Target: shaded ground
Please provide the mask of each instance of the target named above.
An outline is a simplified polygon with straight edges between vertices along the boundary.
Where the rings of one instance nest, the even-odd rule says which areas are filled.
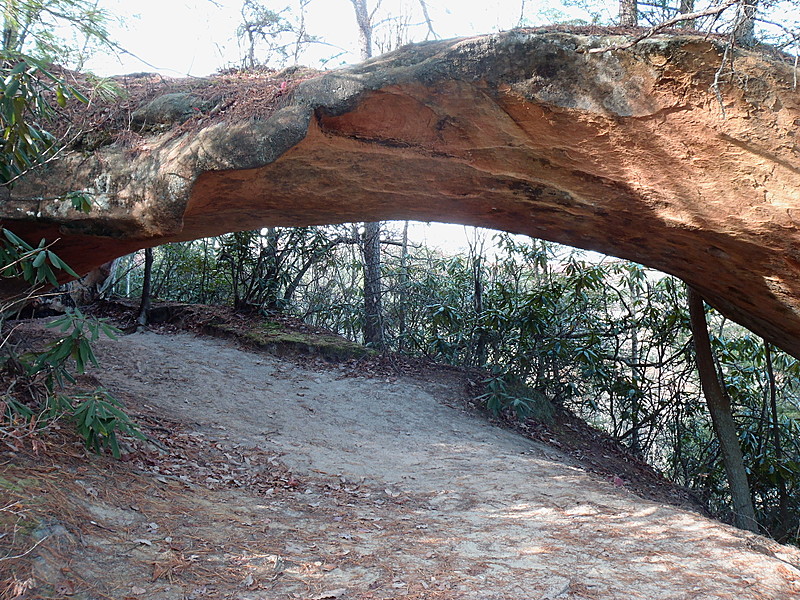
[[[627,488],[586,472],[568,454],[494,425],[462,408],[463,380],[445,371],[419,372],[416,376],[360,375],[353,362],[337,366],[243,351],[229,341],[180,333],[134,334],[98,345],[103,369],[92,374],[102,385],[115,391],[142,420],[154,441],[120,462],[98,457],[83,458],[83,451],[65,436],[61,447],[43,448],[37,458],[21,450],[2,452],[3,522],[16,521],[0,544],[26,556],[0,562],[0,572],[20,586],[31,574],[36,584],[25,598],[234,598],[240,600],[276,598],[587,599],[800,599],[800,552],[707,519],[694,512],[642,499]]]

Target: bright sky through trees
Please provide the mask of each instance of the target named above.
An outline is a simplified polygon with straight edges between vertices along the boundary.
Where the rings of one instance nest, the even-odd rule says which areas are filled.
[[[100,53],[88,61],[86,67],[100,76],[138,72],[159,72],[167,76],[205,76],[225,68],[240,66],[247,50],[237,40],[236,31],[242,20],[242,0],[99,0],[99,4],[120,20],[110,24],[110,38],[131,54]],[[571,20],[591,22],[595,19],[608,23],[616,21],[618,3],[587,0],[584,4],[592,6],[591,13],[576,6],[576,0],[425,0],[436,34],[441,38],[465,36],[510,29],[520,25],[543,25]],[[359,62],[358,31],[351,0],[309,0],[306,11],[306,32],[326,43],[310,45],[299,58],[299,63],[318,68],[332,68]],[[376,15],[376,54],[382,52],[381,41],[392,35],[393,18],[410,14],[403,21],[408,28],[404,41],[423,41],[428,32],[419,8],[421,0],[368,0],[370,8],[380,2],[380,10]],[[426,227],[416,224],[412,229],[412,236],[455,251],[465,248],[466,239],[461,228]],[[302,0],[262,0],[264,6],[279,13],[285,7],[296,10]],[[787,19],[787,23],[797,21],[796,4],[789,4]],[[266,57],[256,55],[263,62]]]
[[[140,60],[130,56],[115,57],[109,53],[94,57],[87,66],[99,75],[107,75],[156,70],[171,76],[193,75],[202,76],[239,63],[244,52],[237,43],[235,32],[241,20],[241,0],[101,0],[101,5],[124,20],[124,25],[111,27],[111,37]],[[309,33],[323,38],[329,45],[312,46],[301,61],[310,66],[319,66],[319,62],[337,56],[326,65],[330,68],[358,61],[358,34],[350,0],[313,0],[308,8],[307,20]],[[519,23],[521,0],[486,0],[479,2],[467,2],[456,0],[426,0],[437,35],[443,38],[477,34],[513,28]],[[527,0],[525,14],[528,22],[545,23],[564,18],[591,18],[579,9],[560,8],[558,14],[553,14],[551,9],[540,9],[545,3]],[[384,0],[381,6],[383,16],[418,13],[418,0]],[[273,9],[280,9],[282,5],[296,4],[295,0],[264,2]],[[425,28],[420,25],[410,41],[424,40]]]
[[[123,22],[111,25],[111,38],[131,54],[115,56],[111,53],[98,54],[87,63],[88,69],[103,76],[136,72],[159,72],[166,76],[203,76],[240,63],[245,50],[237,43],[236,30],[241,21],[241,0],[101,0],[101,5]],[[307,17],[309,34],[321,37],[330,45],[313,45],[303,57],[302,63],[318,67],[324,63],[328,68],[359,62],[358,33],[350,0],[313,0],[309,6]],[[520,20],[521,0],[486,0],[482,2],[466,2],[454,0],[426,0],[438,37],[447,38],[504,30],[517,26]],[[473,232],[457,225],[413,223],[410,233],[413,239],[455,252],[465,249]],[[557,13],[539,9],[544,3],[527,0],[525,12],[527,22],[545,23],[569,17],[590,20],[589,15],[579,9],[562,9]],[[418,7],[418,0],[382,0],[383,15],[409,14]],[[409,41],[424,40],[425,28],[420,23]],[[264,4],[277,8],[294,0],[284,0]]]

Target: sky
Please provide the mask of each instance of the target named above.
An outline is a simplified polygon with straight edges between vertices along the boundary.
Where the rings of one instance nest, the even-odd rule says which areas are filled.
[[[116,57],[107,52],[99,54],[89,61],[87,68],[102,76],[147,71],[154,71],[173,76],[203,76],[240,63],[242,55],[235,33],[241,19],[240,11],[243,0],[101,0],[101,4],[111,13],[121,18],[122,24],[112,24],[111,37],[132,54]],[[442,39],[514,28],[519,23],[522,0],[426,0],[436,32]],[[357,34],[353,8],[349,0],[312,0],[307,11],[307,30],[312,34],[322,37],[328,45],[319,45],[309,51],[302,62],[309,66],[320,67],[320,62],[335,56],[324,65],[329,68],[358,61]],[[418,13],[418,0],[383,0],[378,18],[401,14]],[[552,14],[541,9],[546,4],[536,0],[525,0],[525,14],[528,22],[545,23]],[[299,0],[265,0],[264,5],[279,9],[284,4],[295,5]],[[558,16],[589,17],[583,11],[574,8]],[[417,39],[423,39],[425,28],[416,27]],[[375,0],[368,0],[371,7]]]
[[[205,76],[223,69],[240,65],[244,52],[237,41],[236,30],[241,21],[241,7],[244,0],[98,0],[100,6],[120,18],[110,26],[110,37],[129,54],[99,53],[84,66],[100,76],[141,72],[158,72],[166,76]],[[575,6],[576,0],[426,0],[438,38],[458,37],[505,30],[521,25],[538,25],[577,19],[590,23],[592,15]],[[307,31],[326,40],[326,45],[313,46],[299,61],[303,64],[318,68],[333,68],[358,62],[358,35],[351,0],[310,0],[307,13]],[[456,251],[466,248],[473,229],[456,226],[414,224],[411,233],[415,238]],[[407,41],[421,41],[426,33],[419,11],[419,0],[367,0],[370,7],[381,1],[381,12],[375,17],[380,20],[393,15],[418,13],[414,21],[418,24]],[[617,5],[616,1],[595,2],[601,21],[614,21]],[[262,0],[263,4],[275,10],[287,5],[296,7],[301,0]],[[796,8],[790,20],[798,20]]]
[[[99,53],[87,63],[86,68],[98,75],[107,76],[137,72],[158,72],[166,76],[204,76],[240,63],[243,53],[236,39],[236,29],[241,20],[241,0],[102,0],[101,4],[111,13],[120,17],[121,22],[112,24],[110,37],[131,54],[115,56],[111,53]],[[352,5],[349,0],[312,0],[308,10],[307,27],[310,33],[323,37],[328,45],[313,47],[301,61],[309,66],[331,68],[358,62],[358,35]],[[479,1],[427,0],[435,31],[441,39],[511,29],[519,24],[522,0],[485,0]],[[466,228],[460,225],[411,223],[410,235],[416,242],[439,247],[448,252],[465,251],[476,234],[473,228]],[[419,6],[418,0],[383,0],[381,16],[407,14]],[[542,3],[535,0],[525,0],[527,22],[546,22],[548,17],[537,15]],[[417,27],[418,39],[424,39],[425,27]],[[574,11],[568,16],[589,18],[581,11]],[[264,2],[270,7],[279,7],[281,2]],[[284,0],[288,3],[298,0]]]

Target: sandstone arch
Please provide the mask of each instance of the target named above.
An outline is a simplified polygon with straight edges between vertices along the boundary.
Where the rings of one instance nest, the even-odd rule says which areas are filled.
[[[113,257],[143,246],[266,225],[301,225],[377,219],[421,219],[481,225],[535,236],[639,261],[683,278],[701,291],[717,309],[800,357],[800,151],[796,134],[800,120],[800,99],[791,65],[752,54],[736,55],[736,74],[724,73],[720,104],[711,87],[720,64],[720,43],[693,37],[656,37],[625,51],[589,54],[588,49],[621,42],[625,38],[515,30],[502,34],[417,45],[301,83],[271,118],[258,120],[211,119],[196,126],[153,134],[134,147],[116,143],[89,153],[73,152],[22,183],[0,209],[2,223],[32,237],[61,237],[61,254],[82,272]],[[60,192],[87,187],[96,193],[98,208],[87,216],[74,215],[52,198]]]

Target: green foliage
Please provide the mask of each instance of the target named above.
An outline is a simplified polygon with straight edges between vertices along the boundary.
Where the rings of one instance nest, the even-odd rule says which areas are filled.
[[[487,409],[496,417],[506,413],[511,413],[522,422],[529,417],[547,424],[552,424],[555,416],[553,406],[545,396],[522,381],[512,374],[495,370],[490,377],[483,381],[487,392],[478,396],[477,399],[483,401]]]
[[[100,48],[115,48],[108,35],[107,26],[112,16],[94,0],[3,0],[3,29],[1,50],[6,53],[25,53],[47,62],[54,62],[79,69],[90,55]]]
[[[554,417],[553,404],[572,411],[608,433],[677,482],[690,488],[723,518],[730,511],[726,477],[697,377],[689,331],[684,286],[674,279],[632,263],[591,255],[545,242],[500,233],[490,257],[476,248],[454,257],[397,242],[386,246],[382,257],[387,340],[391,348],[455,365],[484,368],[490,371],[481,400],[492,413],[547,421]],[[349,226],[333,228],[277,229],[243,233],[158,249],[155,269],[161,296],[182,301],[210,300],[286,309],[316,326],[329,328],[359,342],[363,324],[361,259]],[[779,413],[780,453],[770,441],[773,429],[767,403],[769,387],[763,341],[712,313],[713,344],[736,412],[759,517],[766,528],[775,532],[781,517],[777,484],[786,486],[791,516],[800,514],[800,457],[797,401],[800,371],[797,361],[778,351],[772,353]],[[795,517],[784,520],[797,530]]]
[[[48,345],[45,351],[25,355],[30,375],[45,374],[46,386],[51,393],[55,385],[62,386],[65,380],[74,383],[75,379],[72,375],[70,365],[74,363],[75,371],[80,374],[84,373],[88,365],[99,366],[91,345],[103,334],[113,339],[118,331],[101,320],[86,317],[75,307],[67,311],[65,315],[49,323],[48,327],[58,329],[61,334],[60,338]]]
[[[82,374],[89,364],[98,364],[91,345],[102,333],[113,337],[115,331],[105,323],[87,318],[76,308],[49,325],[60,330],[60,337],[43,351],[18,354],[5,330],[5,317],[18,300],[33,301],[45,285],[57,286],[59,271],[77,278],[77,274],[51,249],[52,244],[42,239],[35,247],[6,228],[0,228],[0,278],[17,280],[28,284],[30,289],[0,308],[0,364],[8,384],[0,400],[3,406],[2,415],[7,424],[20,419],[39,426],[64,415],[71,418],[88,446],[97,452],[108,447],[115,456],[119,456],[117,432],[141,436],[128,417],[120,411],[118,402],[104,390],[71,398],[55,393],[65,382],[75,382],[72,370]],[[0,154],[0,184],[10,187],[21,174],[50,157],[55,149],[55,138],[44,129],[43,125],[59,107],[64,107],[69,96],[85,102],[86,98],[76,89],[51,74],[38,60],[9,51],[8,36],[14,33],[6,28],[5,51],[0,59],[0,126],[3,132],[3,145]],[[83,192],[72,192],[64,198],[76,210],[87,212],[91,209],[91,198]],[[6,26],[23,4],[12,2],[6,7]]]
[[[0,124],[3,146],[0,155],[0,183],[5,184],[12,182],[22,173],[51,155],[55,148],[55,138],[43,127],[43,123],[54,115],[53,96],[58,106],[65,106],[67,97],[78,91],[65,85],[45,68],[41,62],[30,57],[11,53],[5,53],[0,56],[2,63],[0,86]]]
[[[120,402],[105,390],[99,389],[91,393],[74,395],[70,398],[62,397],[62,401],[71,407],[69,415],[76,425],[78,434],[84,439],[87,448],[99,453],[104,449],[109,449],[115,458],[121,457],[117,435],[119,433],[140,439],[147,439],[123,410]]]
[[[60,336],[42,351],[18,354],[5,333],[0,344],[0,366],[4,372],[7,387],[0,400],[3,407],[2,418],[8,424],[20,419],[41,426],[56,419],[67,418],[75,423],[77,430],[89,448],[98,452],[105,448],[110,449],[114,456],[119,457],[118,432],[141,438],[141,434],[128,416],[121,411],[119,402],[104,390],[68,397],[56,392],[66,382],[75,383],[73,372],[84,373],[88,365],[98,365],[91,345],[103,334],[113,338],[116,330],[104,322],[88,318],[77,309],[73,309],[47,326],[58,329]],[[56,271],[63,270],[75,276],[74,272],[49,249],[49,245],[43,239],[35,248],[4,228],[0,257],[4,267],[0,273],[4,277],[18,277],[33,285],[56,282]],[[4,320],[0,319],[0,328],[4,327]]]
[[[108,392],[103,390],[66,396],[57,392],[66,382],[75,383],[73,372],[84,373],[88,365],[98,365],[91,344],[104,335],[114,338],[116,330],[105,322],[85,317],[78,309],[73,309],[47,326],[57,328],[61,335],[44,350],[18,355],[6,336],[0,347],[0,366],[5,372],[8,387],[0,398],[3,409],[2,419],[7,423],[14,423],[18,418],[41,427],[57,419],[67,418],[75,424],[77,432],[84,440],[87,447],[96,452],[109,449],[116,458],[120,455],[117,433],[145,439],[137,427],[121,409],[121,404]],[[23,257],[22,265],[32,261],[30,257]]]
[[[4,239],[0,245],[0,278],[11,279],[21,278],[35,286],[46,282],[52,285],[57,285],[56,271],[60,270],[64,271],[72,276],[77,277],[76,273],[53,252],[49,249],[50,245],[43,238],[35,248],[7,229],[0,228]]]

